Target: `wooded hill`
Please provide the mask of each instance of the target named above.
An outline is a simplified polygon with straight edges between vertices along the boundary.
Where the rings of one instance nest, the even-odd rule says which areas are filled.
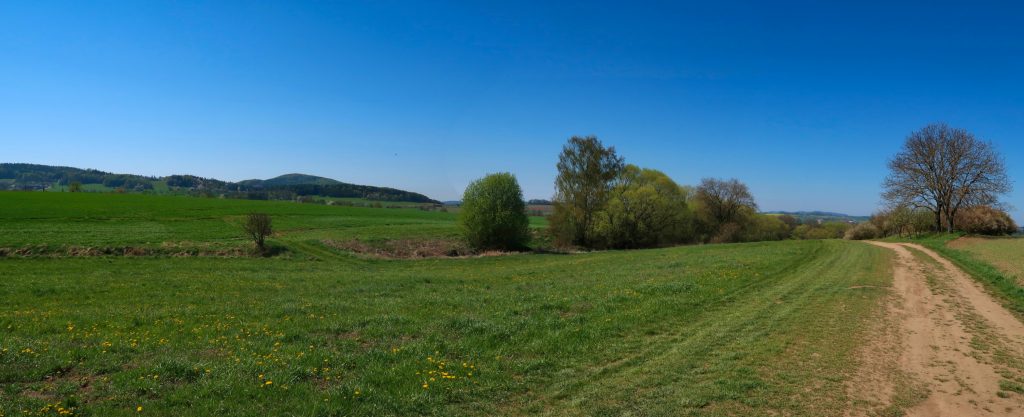
[[[108,191],[197,194],[222,196],[230,198],[265,199],[292,199],[299,196],[316,196],[342,198],[361,198],[370,200],[433,203],[438,203],[423,194],[391,188],[351,184],[328,178],[302,174],[288,174],[265,180],[257,179],[231,182],[191,175],[173,175],[162,177],[112,173],[93,169],[83,169],[71,167],[18,163],[0,163],[0,190],[67,190],[73,184],[79,184],[85,191]]]

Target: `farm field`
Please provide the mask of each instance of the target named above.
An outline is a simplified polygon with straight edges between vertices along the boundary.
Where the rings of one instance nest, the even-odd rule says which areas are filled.
[[[950,248],[970,253],[979,259],[994,266],[1019,284],[1024,284],[1024,239],[1003,237],[998,238],[976,237],[964,237],[947,243]]]
[[[273,217],[278,243],[285,246],[331,239],[379,240],[384,239],[443,239],[456,237],[458,233],[454,214],[413,209],[388,209],[319,205],[277,201],[258,201],[129,194],[8,192],[0,194],[0,248],[21,248],[29,246],[46,245],[52,249],[71,247],[135,247],[152,249],[166,247],[203,247],[217,249],[247,248],[250,244],[240,231],[240,223],[246,214],[256,211],[265,212]]]
[[[0,415],[55,415],[59,408],[80,415],[605,415],[748,415],[773,411],[793,415],[842,415],[853,401],[845,388],[858,367],[863,339],[882,310],[878,308],[891,281],[891,252],[858,242],[804,241],[683,247],[656,250],[411,260],[384,260],[355,257],[329,247],[280,238],[285,245],[298,243],[291,255],[266,258],[133,256],[11,257],[0,259],[0,330]],[[369,227],[393,236],[422,235],[453,225],[446,213],[301,205],[288,203],[184,199],[172,210],[122,195],[3,194],[5,245],[54,241],[66,244],[154,244],[183,235],[191,241],[242,244],[227,217],[258,206],[300,236],[309,225],[334,225],[327,233],[361,235]],[[24,195],[65,196],[63,201],[32,199]],[[198,217],[199,226],[184,220],[186,212]],[[383,219],[379,213],[409,215]],[[119,232],[121,223],[136,233]]]

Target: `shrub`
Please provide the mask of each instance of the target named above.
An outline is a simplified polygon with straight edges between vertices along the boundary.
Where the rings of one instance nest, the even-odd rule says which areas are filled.
[[[1017,232],[1017,226],[1010,216],[1004,211],[988,206],[975,206],[961,211],[955,219],[956,228],[967,233],[989,235],[1005,235]]]
[[[751,217],[743,234],[742,240],[747,241],[772,241],[783,240],[789,238],[791,233],[791,229],[784,216],[775,216],[759,214]]]
[[[842,238],[845,233],[846,229],[841,229],[837,227],[825,227],[825,225],[815,226],[813,225],[803,224],[794,229],[793,233],[793,237],[797,239],[809,240],[832,239]]]
[[[882,231],[874,224],[870,222],[864,222],[866,223],[861,223],[846,231],[844,238],[847,240],[861,240],[876,239],[882,236]]]
[[[726,223],[719,226],[716,233],[710,238],[709,243],[731,243],[740,241],[742,226],[736,223],[730,223]]]
[[[509,173],[497,173],[488,175],[471,183],[464,192],[459,219],[460,226],[469,245],[478,250],[521,250],[529,240],[528,219],[521,189],[515,177]]]
[[[258,251],[262,253],[266,252],[265,239],[272,234],[272,222],[269,215],[260,213],[250,213],[242,227],[254,242]]]

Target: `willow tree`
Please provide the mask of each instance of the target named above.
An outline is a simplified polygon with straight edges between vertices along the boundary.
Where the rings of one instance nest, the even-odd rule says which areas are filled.
[[[908,135],[902,150],[889,163],[890,173],[885,180],[883,198],[893,205],[903,205],[931,211],[934,216],[934,223],[937,230],[953,231],[957,215],[963,208],[984,205],[996,205],[1000,196],[1010,191],[1011,187],[1002,158],[990,143],[982,141],[964,129],[950,127],[943,123],[934,123]]]
[[[488,175],[471,183],[464,192],[459,218],[459,222],[468,243],[476,250],[518,250],[525,247],[530,237],[529,224],[521,188],[515,176],[509,173],[497,173]]]

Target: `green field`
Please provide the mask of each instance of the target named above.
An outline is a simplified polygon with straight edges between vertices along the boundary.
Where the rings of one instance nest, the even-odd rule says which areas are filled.
[[[239,225],[246,214],[257,211],[271,214],[277,232],[276,241],[283,245],[332,239],[453,238],[459,235],[454,214],[413,209],[387,209],[318,205],[279,201],[258,201],[130,194],[11,192],[0,193],[0,247],[16,248],[32,245],[100,247],[119,247],[126,246],[154,248],[170,245],[191,245],[198,244],[230,248],[247,247],[251,244],[244,239]]]
[[[316,243],[320,238],[453,236],[456,231],[451,214],[399,209],[376,209],[176,197],[55,193],[1,193],[0,245],[159,245],[170,240],[241,246],[236,217],[252,209],[271,213],[284,232],[275,242],[290,249],[283,257],[62,256],[9,256],[0,262],[0,415],[57,415],[58,408],[92,416],[141,415],[709,415],[842,415],[849,402],[844,387],[857,368],[857,351],[890,281],[890,253],[855,241],[794,241],[558,255],[528,254],[448,259],[384,260],[355,257]]]
[[[947,244],[952,248],[970,253],[981,260],[996,267],[1009,277],[1021,284],[1024,279],[1024,239],[1020,238],[1000,237],[996,238],[978,237],[967,237],[958,239]]]

